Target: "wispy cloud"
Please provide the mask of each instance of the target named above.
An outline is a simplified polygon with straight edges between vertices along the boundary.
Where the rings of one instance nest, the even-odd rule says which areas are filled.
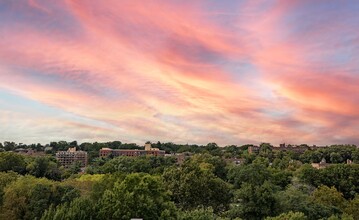
[[[13,1],[0,2],[1,19],[0,26],[0,101],[8,91],[23,98],[74,116],[61,121],[63,116],[54,117],[45,109],[40,110],[44,117],[28,117],[33,107],[19,108],[21,101],[12,107],[12,113],[21,115],[16,120],[4,113],[2,120],[10,135],[1,135],[0,139],[14,138],[20,141],[47,141],[51,139],[105,140],[118,139],[141,142],[147,140],[174,141],[184,143],[204,143],[215,141],[221,144],[242,144],[246,142],[270,141],[274,143],[285,142],[324,144],[356,141],[355,132],[359,126],[357,109],[359,101],[358,80],[359,31],[354,28],[359,24],[359,18],[355,9],[359,7],[354,0],[342,5],[336,2],[288,1],[253,1],[233,2],[213,3],[202,1],[187,3],[176,1],[105,1],[53,1],[31,0],[26,4]],[[49,121],[47,126],[34,126],[40,119]],[[62,128],[69,131],[57,134],[50,132]],[[27,122],[20,126],[19,119],[27,118]]]

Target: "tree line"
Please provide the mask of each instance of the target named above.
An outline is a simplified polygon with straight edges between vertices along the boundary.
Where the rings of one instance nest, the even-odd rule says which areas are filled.
[[[265,219],[269,220],[278,219],[331,219],[359,219],[359,180],[358,149],[354,146],[334,146],[301,152],[295,151],[279,151],[263,143],[258,152],[252,154],[248,152],[249,145],[220,147],[213,143],[190,150],[182,146],[159,144],[154,145],[169,152],[191,152],[192,156],[179,165],[175,156],[157,157],[146,156],[134,157],[101,158],[97,155],[92,157],[84,173],[79,174],[77,165],[67,168],[61,167],[51,153],[44,156],[33,157],[12,152],[0,152],[0,219],[129,219],[133,218],[154,219]],[[309,164],[321,161],[324,157],[331,165],[323,169],[315,169]],[[68,145],[57,145],[57,149],[66,149]],[[119,149],[125,144],[117,143],[113,147]],[[240,163],[233,163],[231,158],[239,158]],[[352,164],[345,164],[348,159],[355,162]],[[87,151],[95,151],[88,145]]]

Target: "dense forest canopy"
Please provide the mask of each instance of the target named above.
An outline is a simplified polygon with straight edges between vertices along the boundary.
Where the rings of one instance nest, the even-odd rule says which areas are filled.
[[[315,219],[359,219],[359,149],[353,145],[335,145],[321,148],[301,145],[301,150],[295,147],[277,148],[267,143],[261,144],[255,152],[250,150],[253,145],[219,147],[215,142],[204,146],[194,145],[179,145],[172,143],[152,143],[153,147],[166,151],[166,156],[110,157],[99,157],[100,148],[125,149],[144,149],[136,144],[128,144],[118,141],[103,143],[83,143],[59,141],[45,145],[37,144],[27,145],[8,142],[1,144],[0,161],[0,219],[129,219],[133,218],[154,219],[268,219],[290,219],[294,220]],[[65,151],[72,147],[88,152],[89,164],[83,171],[75,164],[66,168],[60,165],[54,155],[58,151]],[[18,149],[32,149],[39,154],[20,153]],[[324,162],[326,166],[321,169],[314,168],[312,163]],[[176,156],[186,154],[186,160],[180,162]]]

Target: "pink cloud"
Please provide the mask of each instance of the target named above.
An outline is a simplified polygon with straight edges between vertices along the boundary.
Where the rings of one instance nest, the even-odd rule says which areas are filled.
[[[205,143],[211,141],[228,144],[244,141],[270,141],[276,143],[287,140],[292,141],[321,143],[328,142],[338,125],[349,117],[357,119],[358,100],[356,96],[358,79],[352,71],[356,66],[355,57],[351,60],[348,68],[328,63],[323,57],[333,57],[339,45],[328,48],[317,42],[327,36],[337,36],[333,32],[339,29],[351,34],[356,32],[338,22],[335,29],[318,22],[320,30],[312,29],[305,31],[305,39],[300,36],[293,36],[291,27],[285,18],[306,5],[306,1],[277,1],[271,4],[260,1],[249,1],[239,8],[234,23],[224,26],[214,21],[214,14],[206,12],[206,1],[191,3],[179,3],[167,1],[105,1],[60,1],[53,5],[46,1],[30,0],[25,7],[11,2],[13,12],[26,12],[26,17],[42,24],[49,21],[44,27],[30,25],[24,21],[15,23],[3,32],[0,44],[0,88],[27,98],[75,115],[104,123],[106,128],[99,128],[91,122],[87,124],[68,122],[58,127],[78,127],[85,132],[78,135],[88,141],[85,133],[98,134],[104,139],[109,132],[109,138],[113,138],[118,131],[137,141],[154,140]],[[344,129],[341,137],[334,140],[351,139],[352,129]],[[252,68],[241,72],[236,69],[249,63]],[[332,43],[337,41],[334,37],[327,40]],[[351,125],[358,128],[358,121]],[[312,132],[323,132],[322,136]],[[329,70],[322,69],[327,65]]]

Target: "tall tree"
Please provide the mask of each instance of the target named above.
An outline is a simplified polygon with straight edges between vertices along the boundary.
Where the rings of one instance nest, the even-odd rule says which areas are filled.
[[[27,165],[26,170],[27,168],[28,173],[36,177],[44,177],[55,180],[60,180],[61,178],[61,173],[56,163],[48,158],[46,157],[37,157]]]
[[[307,218],[303,213],[299,212],[289,212],[287,213],[283,213],[278,216],[274,217],[269,217],[264,220],[307,220]]]
[[[85,197],[75,198],[71,203],[67,203],[60,205],[56,206],[58,207],[52,206],[42,214],[41,220],[61,220],[65,219],[74,220],[87,220],[96,219],[97,214],[95,208],[95,204],[94,206],[93,201]]]
[[[330,187],[323,185],[322,185],[314,191],[312,195],[312,199],[315,203],[323,205],[332,208],[334,212],[337,212],[334,214],[341,214],[344,209],[346,206],[346,201],[344,198],[342,193],[338,192],[336,188],[334,187]]]
[[[19,178],[6,187],[4,191],[5,193],[3,197],[3,207],[4,213],[2,214],[8,218],[6,219],[34,219],[41,216],[41,215],[51,204],[55,205],[55,206],[64,202],[68,202],[75,198],[79,196],[79,194],[74,192],[73,188],[69,186],[65,187],[56,182],[54,182],[44,178],[36,178],[32,176],[24,176]]]
[[[349,214],[353,216],[354,220],[359,220],[359,195],[356,195],[356,197],[354,199],[350,200],[346,208],[345,209],[345,213]]]
[[[19,176],[17,173],[13,172],[9,171],[11,172],[0,172],[0,206],[2,205],[3,201],[4,190],[6,186],[15,181]]]
[[[217,212],[228,209],[231,197],[232,197],[230,187],[227,183],[213,174],[211,169],[209,169],[205,166],[200,166],[196,163],[186,162],[181,167],[169,169],[163,174],[165,185],[172,193],[172,198],[181,208],[188,209],[196,209],[198,206],[211,207]]]
[[[285,191],[281,191],[276,194],[276,198],[278,199],[280,210],[280,212],[286,213],[291,211],[296,212],[301,212],[305,214],[309,219],[319,219],[326,218],[332,215],[333,213],[331,208],[321,204],[314,202],[311,198],[312,191],[314,190],[314,187],[306,184],[295,183],[295,184],[288,186]]]
[[[330,162],[333,163],[341,163],[343,162],[343,158],[340,153],[336,152],[332,152],[331,154],[330,152]]]
[[[10,171],[10,170],[23,174],[26,172],[26,166],[25,157],[16,153],[10,152],[0,152],[0,172],[5,171]]]
[[[278,205],[278,201],[276,199],[274,192],[275,191],[274,186],[270,183],[266,181],[261,185],[254,185],[247,183],[243,183],[241,187],[236,194],[235,199],[238,203],[234,206],[232,208],[228,213],[230,218],[240,217],[244,219],[255,220],[259,220],[265,217],[269,216],[273,216],[277,214],[279,209]]]
[[[11,151],[15,150],[16,146],[16,143],[14,142],[5,141],[4,143],[4,147],[5,151]]]
[[[270,179],[271,177],[271,173],[264,164],[260,163],[255,163],[247,165],[231,167],[228,173],[228,179],[230,183],[233,183],[235,188],[240,188],[242,183],[248,183],[252,185],[262,185],[265,181]]]
[[[135,174],[130,174],[121,182],[117,182],[112,190],[106,191],[100,203],[99,216],[102,219],[129,219],[133,218],[154,219],[176,219],[176,209],[174,203],[170,201],[170,198],[159,177],[152,176],[148,174],[143,174],[133,173]]]

